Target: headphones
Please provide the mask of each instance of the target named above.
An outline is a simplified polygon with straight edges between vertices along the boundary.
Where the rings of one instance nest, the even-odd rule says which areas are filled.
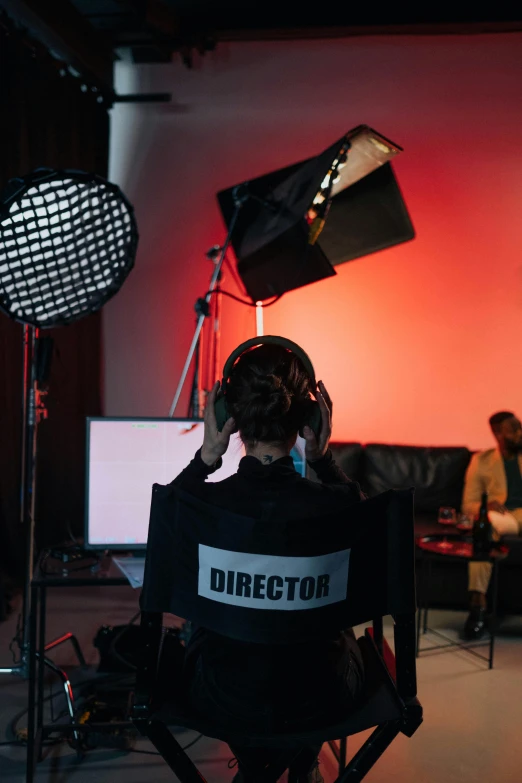
[[[231,414],[228,409],[226,398],[226,386],[233,367],[238,358],[248,349],[262,345],[278,345],[295,354],[301,361],[305,370],[311,378],[312,388],[316,388],[315,372],[309,357],[299,345],[285,338],[277,336],[263,336],[251,338],[237,347],[228,358],[223,368],[223,377],[215,404],[215,412],[218,431],[221,431]],[[303,438],[303,429],[307,424],[318,438],[321,427],[321,411],[318,403],[314,400],[310,405],[310,409],[298,432]]]

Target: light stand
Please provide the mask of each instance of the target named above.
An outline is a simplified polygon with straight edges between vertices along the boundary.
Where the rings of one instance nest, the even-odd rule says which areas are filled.
[[[37,384],[36,371],[36,355],[39,335],[39,331],[35,326],[23,325],[23,369],[21,469],[20,519],[25,538],[25,556],[26,567],[24,576],[21,630],[22,634],[19,641],[21,656],[20,673],[27,677],[29,638],[29,620],[31,613],[31,585],[34,568],[34,558],[36,474],[37,432],[40,419],[47,416]]]
[[[25,539],[24,543],[26,564],[23,587],[23,600],[21,614],[21,637],[15,640],[20,646],[21,662],[9,667],[0,668],[0,674],[18,674],[24,677],[28,677],[28,651],[31,584],[34,565],[35,462],[37,425],[36,418],[36,362],[31,360],[35,353],[38,330],[34,327],[23,325],[22,347],[23,377],[22,400],[21,465],[20,510],[20,523]]]
[[[198,419],[203,417],[205,404],[203,395],[209,391],[203,387],[206,380],[208,384],[208,372],[212,380],[219,377],[220,345],[221,294],[218,287],[212,299],[208,304],[205,299],[199,298],[196,302],[194,308],[198,319],[203,313],[205,318],[211,317],[211,328],[208,341],[207,356],[204,356],[204,346],[203,341],[204,331],[202,330],[194,358],[194,366],[192,387],[189,399],[188,417]],[[206,256],[214,265],[218,264],[222,248],[219,245],[215,245],[207,251]],[[217,286],[221,283],[222,275],[221,272],[217,279]],[[207,374],[204,373],[204,361],[206,357]]]
[[[20,650],[20,659],[9,667],[0,668],[0,673],[30,677],[30,648],[37,625],[32,595],[34,565],[37,439],[39,423],[47,417],[45,384],[50,364],[50,338],[40,338],[40,329],[66,325],[97,311],[118,291],[134,264],[138,235],[132,208],[117,186],[96,175],[74,170],[37,169],[25,177],[11,180],[0,197],[0,310],[23,325],[23,362],[20,521],[25,539],[25,565],[21,619],[15,640]],[[63,685],[70,717],[74,719],[73,692],[67,674],[45,656],[44,664],[59,676]],[[43,646],[45,653],[69,640],[82,667],[86,664],[76,637],[68,632]],[[29,714],[29,726],[34,722],[34,715]]]
[[[45,403],[46,390],[41,385],[43,378],[47,373],[46,360],[41,349],[44,344],[37,327],[25,324],[23,328],[22,346],[23,372],[22,405],[20,523],[25,539],[25,567],[20,629],[20,635],[16,640],[20,650],[20,661],[11,666],[0,668],[0,674],[17,675],[29,679],[30,629],[32,602],[31,586],[34,568],[35,509],[36,487],[36,464],[38,427],[42,420],[47,418],[48,413]],[[73,691],[67,674],[46,656],[43,663],[61,679],[70,717],[74,720],[74,700]],[[81,666],[86,665],[79,643],[72,633],[68,632],[44,645],[46,653],[69,640],[73,646]]]
[[[209,304],[215,289],[220,279],[222,268],[231,240],[234,229],[238,219],[241,208],[250,196],[247,189],[248,183],[243,183],[233,189],[232,195],[234,206],[234,211],[229,223],[227,236],[217,258],[206,295],[198,301],[198,316],[195,331],[174,397],[169,410],[169,417],[173,417],[176,409],[194,357],[198,348],[202,329],[206,318],[209,314]],[[198,390],[200,368],[198,363],[196,370],[194,387]],[[198,398],[198,409],[200,408]],[[193,408],[193,415],[196,413]]]
[[[189,397],[188,414],[189,418],[201,418],[201,403],[202,381],[201,373],[203,362],[202,363],[203,343],[203,330],[201,336],[198,342],[194,358],[194,368],[191,392]],[[206,318],[210,313],[208,304],[204,299],[200,298],[195,302],[196,322],[196,329],[200,317]]]
[[[208,362],[211,369],[211,380],[219,377],[221,370],[220,343],[221,339],[221,333],[220,329],[222,306],[222,295],[219,290],[215,294],[213,301],[212,326],[211,348],[212,352]],[[216,264],[219,258],[219,254],[221,249],[219,245],[215,245],[207,254],[214,264]],[[218,280],[218,284],[221,279],[221,274]]]

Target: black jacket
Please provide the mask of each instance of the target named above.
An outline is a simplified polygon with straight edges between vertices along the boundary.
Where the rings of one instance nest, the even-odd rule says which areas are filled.
[[[288,456],[264,466],[256,457],[246,456],[240,461],[237,473],[220,482],[206,482],[206,477],[220,469],[207,466],[202,460],[199,450],[188,465],[172,483],[205,501],[233,512],[259,519],[288,520],[320,515],[326,511],[331,512],[346,506],[347,497],[356,502],[364,499],[358,484],[350,480],[336,464],[330,451],[319,461],[310,463],[321,483],[317,483],[301,477],[295,470],[292,458]]]

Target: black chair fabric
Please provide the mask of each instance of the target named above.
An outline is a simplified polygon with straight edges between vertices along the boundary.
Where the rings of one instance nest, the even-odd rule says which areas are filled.
[[[416,697],[414,540],[413,535],[413,490],[390,491],[371,500],[349,506],[344,515],[277,525],[242,517],[208,505],[176,488],[154,485],[144,581],[141,598],[143,643],[143,658],[137,672],[133,719],[138,730],[149,738],[182,783],[201,783],[202,775],[167,728],[180,725],[227,742],[233,747],[260,747],[281,750],[280,760],[262,773],[265,780],[275,781],[309,745],[343,737],[374,728],[346,769],[341,758],[339,779],[361,780],[400,731],[410,737],[422,722],[422,708]],[[185,700],[186,686],[181,680],[191,669],[183,666],[184,651],[178,644],[171,655],[164,636],[165,658],[160,655],[162,612],[171,612],[224,635],[250,642],[286,643],[326,637],[352,625],[373,619],[373,634],[368,628],[365,637],[358,640],[365,667],[365,687],[357,706],[346,715],[333,713],[327,725],[311,725],[299,731],[253,734],[240,725],[226,729],[190,712]],[[346,548],[350,548],[349,571],[341,571],[345,595],[336,594],[336,601],[311,609],[287,610],[261,609],[211,600],[206,592],[211,582],[200,581],[201,561],[206,569],[207,547],[220,549],[234,556],[248,554],[250,563],[269,562],[268,556],[285,563],[303,557],[312,559],[341,552],[346,564]],[[395,659],[382,636],[382,615],[392,613],[395,621]],[[223,590],[228,590],[228,576],[223,573]]]
[[[240,725],[233,731],[225,729],[214,723],[205,721],[191,714],[183,700],[181,688],[169,698],[156,699],[156,708],[150,717],[169,726],[184,726],[233,745],[259,747],[280,747],[302,744],[314,744],[344,737],[366,730],[387,721],[397,721],[403,718],[404,706],[399,698],[393,682],[377,652],[373,640],[366,635],[358,640],[365,668],[365,688],[359,699],[358,706],[347,716],[332,716],[332,723],[307,730],[280,732],[276,734],[257,734],[243,731]],[[164,697],[166,692],[162,685],[159,695]]]
[[[154,485],[141,607],[145,612],[168,612],[185,618],[225,636],[248,642],[283,644],[338,637],[339,630],[389,614],[406,614],[415,612],[413,509],[413,491],[390,491],[368,501],[347,506],[345,513],[285,523],[253,520],[210,505],[173,486]],[[226,596],[216,592],[214,601],[204,594],[199,583],[202,546],[216,552],[243,553],[280,558],[283,565],[288,558],[314,558],[350,550],[347,586],[342,598],[334,603],[316,601],[316,608],[282,612],[276,601],[259,603],[260,608],[223,602]]]

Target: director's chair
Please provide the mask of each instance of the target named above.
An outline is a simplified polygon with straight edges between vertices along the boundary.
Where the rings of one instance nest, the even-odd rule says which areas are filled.
[[[211,506],[177,488],[155,485],[153,491],[145,573],[141,599],[144,652],[137,676],[133,719],[140,733],[149,738],[182,783],[201,783],[204,778],[167,727],[185,727],[235,746],[280,749],[280,758],[257,775],[255,782],[274,783],[288,767],[290,780],[301,750],[310,745],[329,742],[339,758],[338,783],[361,781],[399,732],[411,737],[422,722],[422,708],[416,696],[413,491],[390,491],[368,501],[349,505],[343,512],[287,523],[262,522]],[[356,707],[344,715],[334,714],[329,723],[304,731],[279,731],[269,734],[255,734],[238,725],[232,732],[192,714],[184,697],[182,646],[162,657],[162,613],[172,613],[219,634],[247,642],[263,644],[296,644],[336,638],[342,629],[369,622],[373,624],[358,641],[365,667],[365,687]],[[373,732],[354,757],[346,763],[346,738],[373,727]],[[383,636],[384,615],[394,617],[394,654]],[[294,584],[293,599],[280,585]]]

